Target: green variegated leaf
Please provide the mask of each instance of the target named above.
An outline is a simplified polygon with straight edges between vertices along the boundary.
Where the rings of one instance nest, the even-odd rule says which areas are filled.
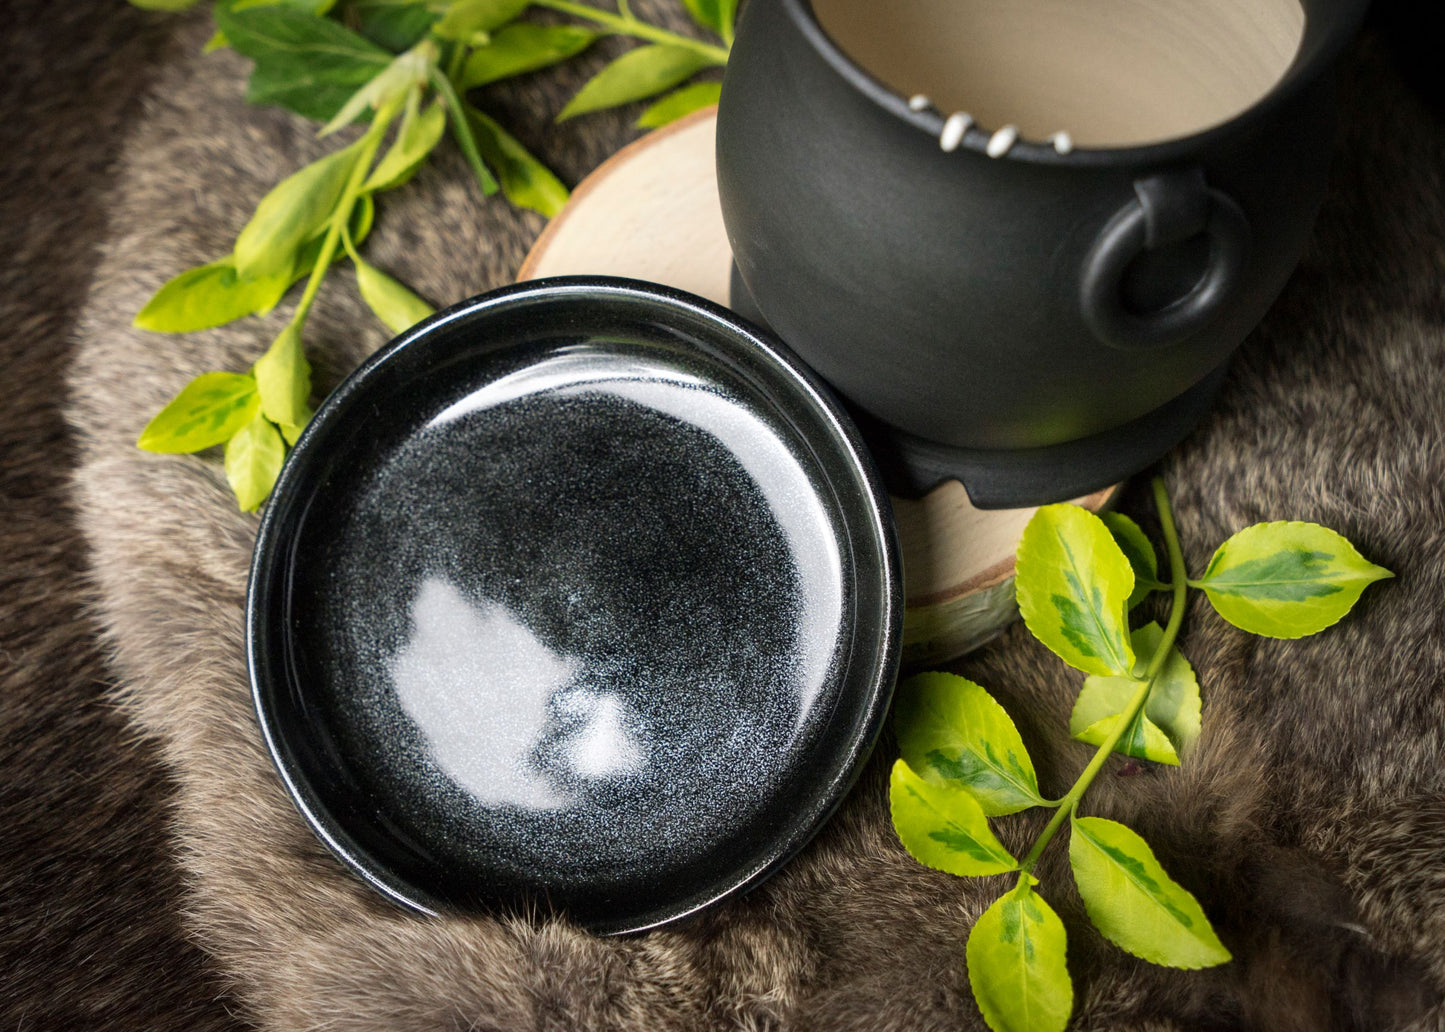
[[[484,160],[495,172],[505,196],[514,205],[534,210],[549,218],[559,211],[569,197],[569,190],[548,168],[496,122],[480,110],[468,105],[467,115],[478,148]]]
[[[684,5],[695,22],[701,27],[722,36],[726,41],[731,39],[736,14],[737,0],[683,0]]]
[[[239,10],[224,3],[213,7],[217,26],[233,48],[256,62],[248,84],[247,99],[256,104],[276,104],[319,122],[329,120],[354,92],[387,66],[393,55],[333,20],[282,5]]]
[[[738,0],[717,0],[719,32],[723,39],[730,43],[733,37],[738,5]]]
[[[1219,546],[1198,585],[1224,619],[1250,633],[1279,638],[1296,638],[1316,633],[1334,624],[1349,612],[1369,583],[1394,576],[1392,572],[1365,560],[1349,541],[1333,530],[1307,522],[1271,522],[1245,528]]]
[[[653,96],[678,85],[703,68],[714,64],[710,59],[689,48],[658,44],[639,47],[629,51],[606,66],[577,93],[556,118],[561,121],[584,113],[618,106]]]
[[[435,101],[422,112],[414,99],[409,98],[408,106],[395,139],[383,158],[372,171],[362,187],[368,193],[388,190],[402,185],[410,179],[440,141],[446,126],[446,111],[441,101]]]
[[[320,159],[283,180],[262,199],[251,219],[236,240],[233,260],[239,276],[251,279],[286,275],[293,266],[300,248],[331,216],[344,191],[346,183],[360,155],[359,142]]]
[[[185,271],[164,284],[135,317],[133,324],[139,328],[159,332],[184,333],[219,326],[249,315],[267,313],[277,304],[294,279],[289,274],[253,279],[239,278],[232,259],[228,258]]]
[[[304,425],[310,416],[308,401],[311,388],[310,367],[304,355],[300,334],[294,324],[286,327],[264,355],[256,363],[253,370],[259,392],[262,413],[273,423],[284,425]]]
[[[432,33],[441,39],[470,43],[481,34],[489,33],[516,18],[529,5],[529,0],[453,0],[440,20],[431,29]]]
[[[718,0],[683,0],[684,6],[696,24],[705,29],[715,32],[720,32],[720,24],[718,8]]]
[[[582,52],[598,38],[598,34],[581,26],[563,25],[540,25],[527,22],[519,22],[503,28],[493,34],[489,43],[473,51],[465,63],[461,81],[462,89],[471,89],[503,79],[548,67]]]
[[[1177,968],[1194,969],[1221,964],[1231,959],[1195,898],[1167,875],[1143,838],[1124,825],[1095,816],[1073,819],[1069,859],[1088,917],[1103,935],[1128,952],[1149,962]]]
[[[367,263],[353,252],[359,291],[363,299],[382,322],[394,333],[400,333],[435,313],[435,309],[399,282]]]
[[[409,49],[422,40],[440,16],[423,3],[411,2],[398,3],[393,0],[352,0],[348,8],[356,12],[358,29],[364,37],[391,52],[396,53]]]
[[[243,426],[226,444],[224,462],[225,473],[242,511],[255,511],[268,496],[279,474],[285,458],[285,446],[276,427],[262,415],[258,414]]]
[[[255,416],[260,408],[256,382],[251,376],[225,372],[211,372],[195,378],[144,427],[136,445],[144,450],[162,453],[187,453],[199,451],[226,441]]]
[[[971,989],[987,1024],[995,1032],[1061,1032],[1067,1025],[1073,1010],[1073,989],[1066,962],[1067,941],[1063,922],[1036,891],[1037,878],[1030,877],[994,902],[975,923],[967,939],[966,956]]]
[[[285,6],[318,17],[326,14],[334,5],[337,0],[229,0],[229,8],[233,11],[242,11],[254,8],[273,6]]]
[[[890,809],[893,824],[900,840],[909,853],[922,864],[954,875],[973,876],[1001,873],[1016,869],[1016,861],[994,835],[978,802],[965,790],[945,784],[935,784],[918,777],[902,759],[894,764],[890,780]]]
[[[669,94],[647,108],[635,123],[640,128],[659,128],[703,108],[717,104],[721,94],[721,84],[716,82],[703,82],[685,86]]]
[[[319,259],[328,227],[324,225],[315,231],[312,237],[301,248],[297,255],[291,271],[291,282],[306,278],[313,270]],[[369,234],[374,216],[374,203],[368,195],[361,195],[353,209],[349,223],[349,236],[354,243],[359,244]],[[336,248],[331,262],[336,263],[345,256],[345,252]]]
[[[1024,621],[1034,636],[1071,666],[1095,675],[1127,675],[1135,664],[1127,630],[1126,605],[1135,585],[1131,566],[1101,519],[1076,505],[1056,504],[1039,508],[1025,528],[1016,558],[1016,593]]]
[[[1135,587],[1128,601],[1128,608],[1132,609],[1151,593],[1165,587],[1158,579],[1157,551],[1136,522],[1126,515],[1116,512],[1102,512],[1100,516],[1129,562],[1135,576]]]
[[[929,782],[955,785],[971,792],[987,815],[1002,815],[1044,804],[1030,757],[1010,716],[981,686],[960,676],[932,671],[917,675],[901,683],[895,698],[893,718],[902,757],[911,769]]]
[[[1179,757],[1167,736],[1141,712],[1135,718],[1116,743],[1113,751],[1129,756],[1167,765],[1179,765]],[[1087,743],[1101,746],[1113,732],[1123,717],[1123,713],[1115,713],[1085,727],[1073,736],[1077,739]]]
[[[1201,695],[1199,682],[1191,664],[1176,646],[1172,646],[1153,684],[1145,709],[1147,717],[1166,734],[1179,756],[1186,756],[1199,736],[1201,729]],[[1140,674],[1153,658],[1162,641],[1164,632],[1159,624],[1151,622],[1137,629],[1132,636],[1136,652],[1141,656]]]
[[[137,315],[133,323],[136,327],[157,332],[191,332],[221,325],[248,315],[267,313],[279,302],[290,285],[309,275],[319,258],[327,226],[323,222],[300,249],[286,274],[259,279],[244,279],[237,274],[231,257],[183,272],[166,283]],[[353,210],[350,226],[351,238],[359,244],[369,234],[375,206],[369,197],[362,196]]]
[[[390,64],[355,92],[321,130],[318,135],[324,137],[352,123],[368,110],[377,111],[409,94],[415,95],[420,85],[428,79],[437,57],[437,46],[430,41],[424,41],[415,47],[395,57]]]
[[[1171,647],[1170,653],[1154,682],[1143,712],[1145,723],[1131,730],[1115,749],[1125,754],[1157,762],[1174,763],[1190,749],[1199,735],[1201,724],[1200,688],[1194,671],[1177,647]],[[1111,719],[1125,710],[1140,684],[1134,678],[1094,676],[1086,678],[1071,715],[1070,732],[1076,739],[1100,746],[1114,726]],[[1149,623],[1133,631],[1132,642],[1137,658],[1134,674],[1141,677],[1162,640],[1164,630],[1156,623]],[[1167,751],[1156,749],[1150,755],[1141,743],[1155,733],[1162,733],[1170,747]]]
[[[297,442],[301,434],[304,429],[304,425],[282,425],[278,428],[281,433],[283,438],[288,446],[294,446]]]

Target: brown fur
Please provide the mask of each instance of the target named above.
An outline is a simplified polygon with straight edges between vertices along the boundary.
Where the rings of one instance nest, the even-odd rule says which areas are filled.
[[[222,979],[205,953],[187,940],[179,916],[182,878],[171,861],[164,821],[172,787],[151,743],[141,741],[105,697],[108,672],[84,611],[84,548],[68,502],[68,472],[77,457],[60,412],[68,343],[104,231],[106,172],[135,113],[153,64],[165,53],[164,20],[116,3],[9,0],[0,6],[0,353],[0,717],[0,1027],[9,1030],[136,1030],[216,1032],[240,1027],[222,1000]]]
[[[92,557],[101,623],[123,683],[116,695],[134,726],[153,738],[176,780],[172,836],[190,887],[186,919],[257,1022],[273,1029],[709,1029],[937,1030],[982,1027],[968,991],[961,944],[1001,882],[956,880],[912,863],[888,827],[884,776],[894,748],[887,740],[845,806],[814,844],[766,886],[678,928],[600,941],[549,915],[421,920],[387,905],[345,872],[306,831],[270,769],[250,710],[242,652],[241,606],[254,519],[235,513],[216,457],[145,456],[131,445],[143,421],[191,376],[211,368],[244,369],[281,325],[279,315],[181,339],[131,330],[131,315],[166,276],[222,253],[267,185],[320,150],[309,125],[241,101],[242,62],[232,55],[194,56],[206,27],[193,21],[127,140],[110,209],[113,225],[80,330],[70,415],[83,443],[75,495]],[[1089,930],[1056,847],[1040,871],[1069,928],[1080,1028],[1440,1028],[1439,993],[1445,985],[1444,651],[1436,615],[1445,585],[1441,294],[1445,133],[1402,90],[1377,56],[1367,55],[1348,76],[1349,114],[1332,195],[1305,265],[1239,359],[1214,418],[1166,464],[1194,570],[1232,529],[1263,518],[1312,518],[1336,527],[1402,576],[1372,591],[1349,621],[1320,638],[1290,644],[1246,638],[1195,605],[1184,645],[1206,687],[1205,733],[1185,767],[1126,776],[1114,766],[1089,797],[1088,810],[1126,820],[1150,838],[1164,864],[1202,899],[1238,960],[1208,973],[1173,973],[1131,960]],[[453,153],[380,208],[370,256],[437,302],[448,302],[510,279],[539,223],[495,199],[482,203]],[[960,668],[993,689],[1020,721],[1049,791],[1060,791],[1089,755],[1063,732],[1077,680],[1017,629]],[[500,90],[496,99],[557,167],[574,179],[626,138],[621,116],[542,128],[579,72]],[[323,391],[384,337],[341,273],[324,290],[307,332]],[[1004,840],[1018,848],[1039,828],[1038,816],[1002,821]]]

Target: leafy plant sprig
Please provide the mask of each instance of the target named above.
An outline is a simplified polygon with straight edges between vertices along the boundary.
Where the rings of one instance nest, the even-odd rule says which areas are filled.
[[[605,36],[624,36],[640,42],[594,74],[557,115],[558,121],[659,96],[637,119],[638,127],[658,127],[716,101],[721,88],[716,81],[689,82],[700,72],[726,64],[737,0],[682,0],[693,21],[722,40],[718,46],[637,19],[626,0],[617,0],[616,12],[569,0],[216,0],[213,10],[217,31],[206,48],[232,47],[254,62],[246,97],[257,104],[275,104],[324,124],[318,135],[327,136],[359,120],[370,120],[361,137],[290,175],[267,193],[237,237],[231,254],[178,275],[163,285],[133,320],[138,328],[171,333],[198,331],[273,310],[294,284],[306,281],[291,318],[264,354],[245,372],[210,372],[197,377],[146,425],[136,444],[149,452],[188,453],[225,445],[224,469],[241,509],[253,512],[269,495],[286,454],[310,418],[311,370],[304,353],[303,330],[316,295],[334,261],[351,260],[362,299],[390,330],[399,333],[432,313],[432,307],[392,276],[366,262],[359,252],[373,222],[376,196],[408,183],[449,129],[485,196],[500,190],[512,204],[551,217],[569,197],[564,184],[499,123],[466,98],[469,90],[566,62]],[[579,23],[553,24],[521,19],[532,8],[563,14]],[[130,0],[138,6],[170,11],[191,7],[199,0]]]
[[[1242,630],[1269,637],[1296,638],[1323,631],[1348,613],[1368,585],[1393,574],[1367,561],[1341,534],[1308,522],[1272,522],[1247,527],[1220,544],[1200,578],[1189,579],[1164,483],[1156,477],[1152,485],[1167,554],[1167,579],[1161,581],[1156,550],[1135,522],[1119,513],[1096,516],[1072,504],[1041,507],[1026,528],[1017,555],[1016,594],[1027,629],[1065,663],[1087,674],[1070,718],[1070,734],[1098,750],[1067,792],[1055,801],[1042,796],[1032,761],[1011,718],[984,688],[962,677],[937,672],[918,675],[901,684],[893,715],[902,754],[891,772],[890,807],[895,831],[910,854],[925,865],[962,877],[1017,873],[1016,883],[983,913],[969,933],[965,952],[970,984],[986,1023],[996,1032],[1058,1032],[1072,1015],[1074,992],[1067,965],[1065,926],[1040,892],[1034,868],[1058,831],[1069,824],[1069,864],[1087,916],[1102,935],[1129,953],[1158,965],[1197,970],[1231,959],[1196,899],[1169,876],[1142,837],[1122,823],[1079,813],[1084,796],[1112,754],[1177,766],[1201,733],[1201,699],[1195,672],[1175,644],[1183,623],[1187,589],[1202,590],[1220,616]],[[991,830],[989,820],[1036,807],[1053,808],[1053,815],[1022,859],[1015,858]],[[1154,591],[1170,595],[1168,622],[1129,629],[1129,611]]]

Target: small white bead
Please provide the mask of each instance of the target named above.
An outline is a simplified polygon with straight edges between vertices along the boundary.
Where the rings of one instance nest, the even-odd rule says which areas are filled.
[[[932,102],[930,98],[923,94],[917,94],[909,99],[908,104],[909,109],[915,112],[921,112],[932,106]]]
[[[943,126],[939,139],[941,149],[946,152],[951,152],[957,149],[961,143],[966,132],[974,123],[972,116],[964,112],[956,112],[948,117]]]
[[[991,136],[986,148],[986,152],[990,158],[998,158],[1007,154],[1018,138],[1019,134],[1018,128],[1013,125],[1006,125]]]
[[[1071,135],[1065,131],[1060,131],[1053,134],[1049,139],[1056,152],[1062,155],[1066,155],[1072,152],[1074,145]]]

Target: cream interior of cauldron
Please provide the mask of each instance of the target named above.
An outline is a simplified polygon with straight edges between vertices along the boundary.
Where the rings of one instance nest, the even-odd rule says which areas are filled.
[[[904,98],[925,93],[943,114],[966,111],[986,130],[1016,124],[1026,139],[1042,140],[1063,129],[1077,145],[1097,148],[1140,145],[1191,135],[1225,121],[1251,107],[1277,84],[1297,53],[1303,34],[1304,13],[1298,0],[887,0],[810,0],[820,24],[849,57]]]

